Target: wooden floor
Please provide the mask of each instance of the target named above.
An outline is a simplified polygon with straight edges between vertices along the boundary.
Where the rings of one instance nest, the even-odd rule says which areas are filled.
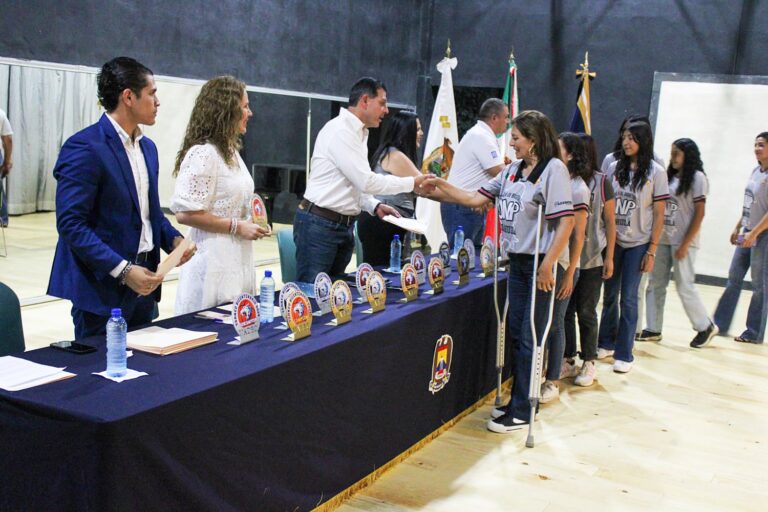
[[[339,512],[384,511],[484,512],[543,511],[764,511],[768,508],[768,355],[766,346],[736,344],[731,338],[719,337],[701,351],[687,348],[693,334],[672,285],[668,297],[663,342],[635,344],[636,367],[627,375],[613,374],[608,363],[599,363],[598,383],[586,389],[563,383],[560,400],[543,406],[536,422],[536,448],[524,448],[525,431],[504,436],[487,432],[485,426],[491,406],[490,401],[341,506]],[[50,247],[51,216],[11,218],[8,258],[0,258],[0,281],[11,281],[30,293],[42,293],[51,267],[45,247]],[[61,301],[22,308],[28,349],[46,345],[52,340],[72,337],[68,302]],[[172,281],[164,284],[161,317],[172,314],[176,284]],[[713,310],[722,288],[700,286],[707,309]],[[734,332],[743,327],[750,293],[744,292],[734,322]]]

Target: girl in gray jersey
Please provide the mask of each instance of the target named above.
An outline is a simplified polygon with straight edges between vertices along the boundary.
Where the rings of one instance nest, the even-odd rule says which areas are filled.
[[[430,194],[431,198],[475,208],[482,206],[498,198],[498,214],[501,227],[500,246],[510,257],[510,267],[508,287],[510,304],[509,321],[509,332],[514,333],[514,378],[510,402],[505,407],[494,409],[486,428],[496,433],[509,433],[528,426],[530,419],[530,405],[528,400],[533,344],[530,322],[532,286],[536,282],[535,326],[540,341],[547,320],[550,296],[554,291],[555,277],[553,273],[559,256],[565,249],[573,227],[573,205],[570,178],[567,167],[559,160],[559,151],[556,132],[548,118],[538,111],[522,111],[512,122],[512,135],[510,144],[519,158],[476,192],[466,192],[438,178],[430,178],[426,183],[437,185],[436,190]],[[539,269],[533,274],[536,231],[540,232]],[[542,206],[544,217],[542,225],[538,225],[538,205]]]
[[[561,158],[566,163],[571,179],[571,188],[573,199],[574,221],[574,229],[571,235],[568,249],[563,252],[558,261],[563,277],[558,283],[551,330],[547,342],[547,357],[546,380],[541,386],[540,401],[545,404],[559,397],[558,380],[575,376],[578,372],[573,358],[564,359],[565,347],[564,318],[575,286],[579,279],[580,258],[585,239],[590,197],[590,192],[584,180],[592,174],[584,143],[576,133],[564,132],[558,138]]]
[[[602,172],[593,171],[586,181],[590,191],[590,212],[587,223],[586,239],[581,255],[581,263],[580,274],[567,309],[564,322],[565,340],[564,358],[574,365],[577,352],[576,329],[576,318],[578,314],[579,338],[581,347],[580,356],[583,363],[574,381],[579,386],[591,386],[596,377],[597,369],[595,363],[598,347],[598,326],[597,307],[604,279],[609,279],[613,273],[613,259],[616,235],[615,218],[615,204],[612,182]],[[584,141],[591,169],[597,169],[597,154],[594,141],[590,135],[579,134]]]
[[[698,147],[692,139],[680,138],[672,144],[670,162],[667,172],[670,194],[666,204],[664,227],[646,295],[647,311],[647,325],[641,336],[648,339],[661,340],[666,290],[673,268],[677,292],[693,327],[698,333],[691,343],[690,347],[699,348],[709,342],[717,333],[717,329],[709,317],[695,286],[694,262],[699,240],[699,233],[705,212],[705,202],[708,191],[708,184],[703,168]]]
[[[638,290],[642,273],[650,273],[653,269],[656,249],[662,233],[665,203],[669,196],[667,178],[663,168],[653,161],[653,138],[649,125],[645,123],[630,123],[623,135],[623,155],[613,166],[612,180],[616,199],[616,219],[617,243],[614,254],[614,275],[605,283],[602,314],[598,342],[598,358],[614,356],[614,372],[628,373],[632,367],[634,338],[638,315]]]
[[[730,238],[731,244],[737,245],[731,264],[726,288],[721,297],[714,315],[714,320],[720,332],[724,334],[728,332],[739,297],[746,271],[751,268],[753,292],[748,311],[746,330],[734,340],[742,342],[759,343],[764,342],[768,312],[768,302],[765,298],[768,283],[768,132],[762,132],[755,138],[754,151],[759,165],[752,171],[745,192],[742,214]]]

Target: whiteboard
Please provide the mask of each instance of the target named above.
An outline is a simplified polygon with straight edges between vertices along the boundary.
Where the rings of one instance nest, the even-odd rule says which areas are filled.
[[[754,140],[758,133],[768,130],[768,77],[725,77],[693,75],[686,75],[657,73],[654,86],[656,109],[651,109],[652,118],[655,117],[655,151],[668,162],[672,141],[685,136],[695,141],[699,147],[710,187],[702,229],[700,247],[696,257],[696,274],[727,278],[734,247],[729,243],[729,236],[741,216],[744,190],[750,173],[757,164],[753,151]],[[740,81],[751,83],[732,83]]]

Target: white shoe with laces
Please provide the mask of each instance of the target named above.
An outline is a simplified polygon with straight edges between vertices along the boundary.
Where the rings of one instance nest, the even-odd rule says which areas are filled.
[[[576,364],[574,359],[570,359],[564,358],[561,365],[560,379],[571,378],[577,376],[579,373],[579,369]]]
[[[579,386],[587,387],[592,385],[596,377],[597,369],[594,361],[585,361],[582,365],[579,375],[576,376],[574,383]]]
[[[547,403],[559,398],[559,389],[557,385],[552,381],[545,381],[541,387],[539,403]]]
[[[617,373],[627,373],[631,370],[633,366],[633,362],[622,361],[620,360],[615,360],[613,367],[613,371]]]
[[[605,359],[614,355],[614,350],[610,350],[602,348],[598,348],[597,357],[600,360]]]

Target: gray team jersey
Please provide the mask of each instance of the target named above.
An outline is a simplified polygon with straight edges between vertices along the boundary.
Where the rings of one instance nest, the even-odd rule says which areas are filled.
[[[680,184],[679,178],[675,175],[669,183],[670,196],[667,200],[665,211],[664,228],[660,241],[661,244],[677,246],[681,244],[693,219],[695,211],[695,203],[705,201],[708,190],[708,183],[705,173],[696,170],[690,190],[684,195],[677,195],[677,191]],[[691,247],[699,247],[699,233],[691,242]]]
[[[534,255],[539,203],[543,205],[544,222],[540,240],[539,253],[544,255],[551,247],[559,218],[573,215],[573,203],[569,173],[564,164],[558,158],[553,158],[547,164],[538,180],[534,183],[524,178],[516,181],[516,175],[523,160],[514,161],[492,180],[477,191],[490,199],[499,198],[498,214],[501,226],[501,250],[508,253]]]
[[[750,179],[745,190],[742,219],[742,225],[745,230],[750,231],[759,224],[763,217],[768,211],[768,170],[764,170],[758,165],[752,172]]]
[[[610,177],[611,165],[617,161],[612,151],[606,155],[602,163],[600,170],[608,176]],[[654,150],[653,156],[653,160],[657,163],[663,168],[667,168],[664,161]]]
[[[669,191],[666,172],[657,162],[651,162],[651,169],[643,186],[636,190],[632,186],[633,170],[629,174],[630,178],[626,188],[620,185],[615,175],[615,170],[617,163],[611,165],[610,172],[616,200],[616,217],[617,243],[624,248],[632,248],[649,242],[651,237],[653,222],[653,202],[669,199]]]
[[[583,179],[579,177],[571,178],[571,187],[573,202],[573,208],[574,212],[581,210],[587,211],[588,217],[589,220],[589,213],[590,191]],[[575,232],[572,232],[568,247],[561,254],[558,260],[559,264],[565,269],[569,268],[570,260],[570,245],[574,240],[575,236]],[[577,261],[576,268],[580,268],[580,261]]]
[[[581,257],[581,269],[590,269],[604,265],[602,251],[607,246],[607,241],[603,211],[606,201],[614,199],[614,190],[610,179],[603,172],[595,172],[588,185],[590,192],[590,213],[587,224],[587,231]]]

